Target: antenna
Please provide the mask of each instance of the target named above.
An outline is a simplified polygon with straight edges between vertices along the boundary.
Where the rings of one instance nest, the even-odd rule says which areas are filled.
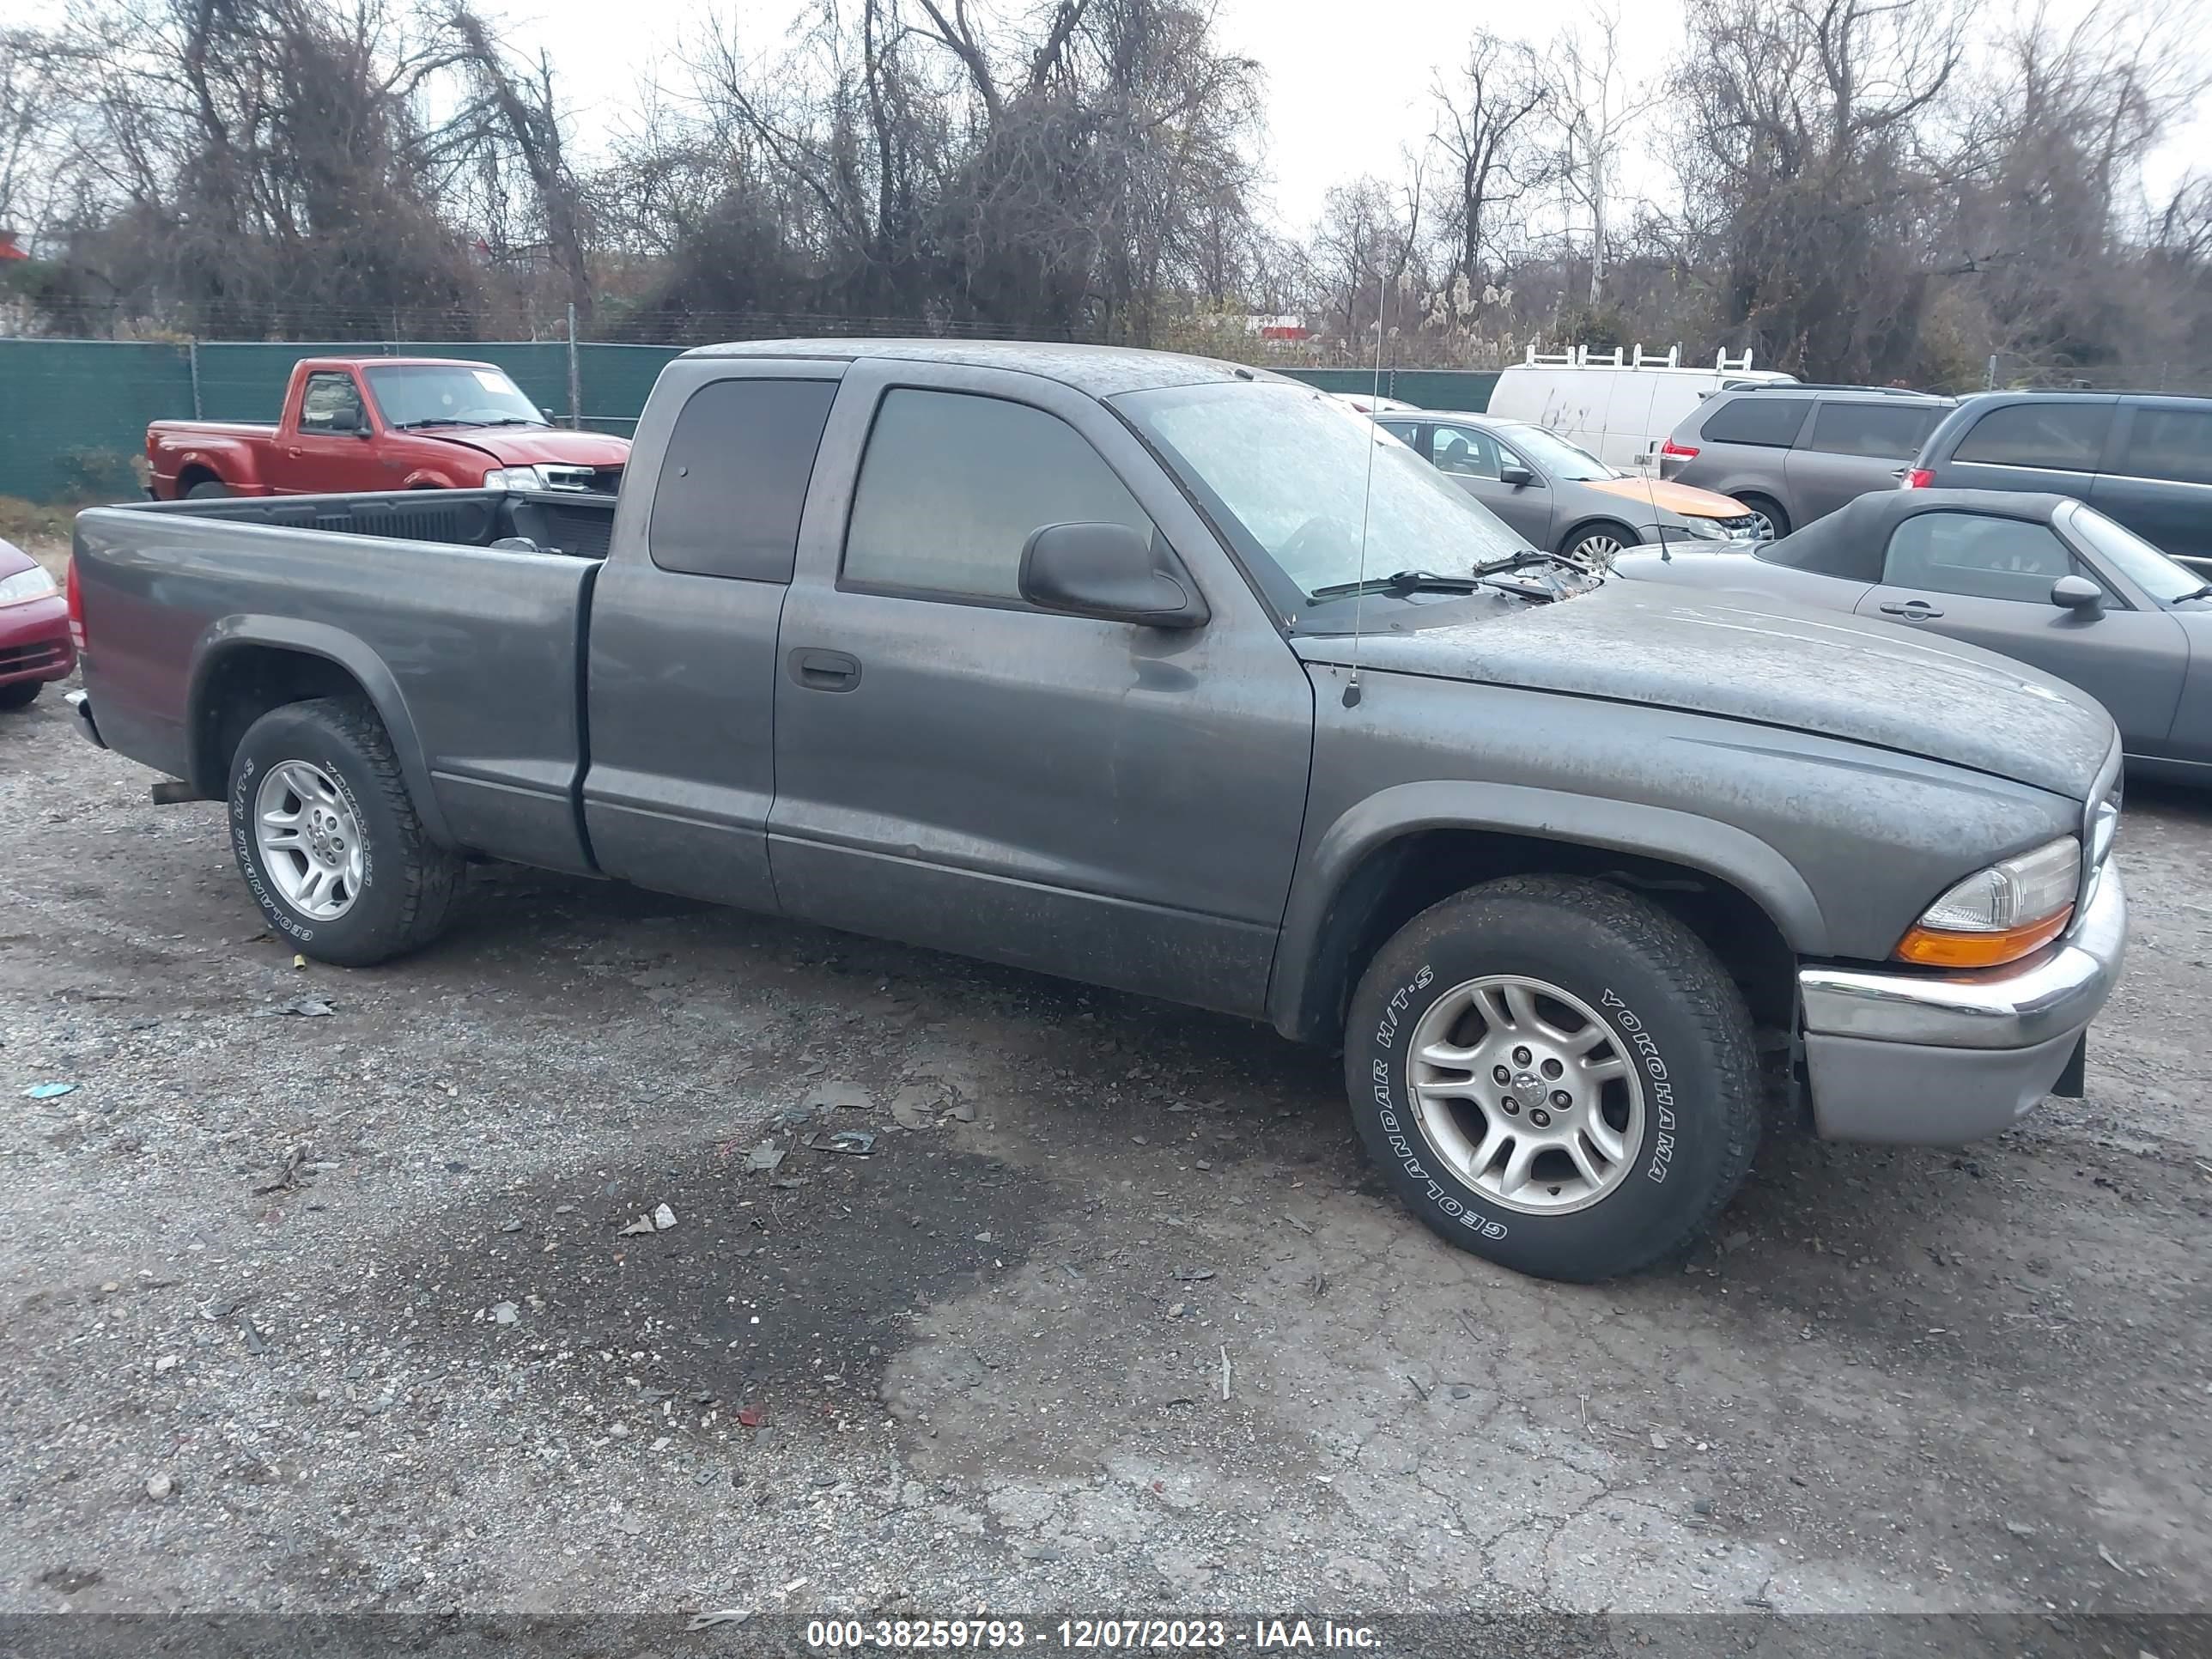
[[[1380,381],[1383,343],[1383,300],[1387,294],[1387,282],[1378,287],[1378,303],[1376,325],[1376,339],[1370,408],[1365,416],[1369,422],[1365,471],[1364,481],[1353,630],[1350,676],[1341,698],[1346,708],[1356,708],[1360,702],[1359,653],[1363,628],[1367,543],[1375,450],[1382,441],[1376,422],[1376,410],[1381,397]]]

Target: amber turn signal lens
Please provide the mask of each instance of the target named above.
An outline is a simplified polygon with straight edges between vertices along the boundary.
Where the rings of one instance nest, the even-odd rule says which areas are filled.
[[[1978,968],[1999,966],[2021,959],[2056,938],[2064,929],[2074,911],[2069,904],[2055,914],[2039,921],[2003,931],[1981,933],[1954,932],[1917,926],[1909,931],[1894,951],[1898,960],[1933,967]]]

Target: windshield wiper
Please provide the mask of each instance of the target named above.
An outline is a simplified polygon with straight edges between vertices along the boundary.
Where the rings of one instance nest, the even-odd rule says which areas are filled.
[[[480,427],[488,423],[448,418],[427,418],[396,423],[391,429],[402,431],[442,426],[467,427]]]
[[[1322,586],[1314,590],[1310,597],[1318,599],[1371,592],[1386,592],[1401,596],[1417,592],[1474,592],[1479,586],[1473,574],[1466,577],[1450,577],[1422,571],[1402,571],[1388,576]]]
[[[549,426],[550,422],[538,419],[509,416],[489,422],[472,422],[469,424],[498,427],[513,426]]]
[[[2194,590],[2178,596],[2172,603],[2179,603],[2212,597],[2212,583],[2205,583]]]

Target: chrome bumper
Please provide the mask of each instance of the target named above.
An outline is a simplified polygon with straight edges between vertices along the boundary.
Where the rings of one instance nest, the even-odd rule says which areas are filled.
[[[95,747],[105,749],[108,746],[100,736],[94,718],[88,692],[78,690],[65,694],[64,700],[71,710],[80,734]]]
[[[1799,975],[1808,1073],[1816,1127],[1826,1139],[1954,1145],[2000,1132],[2040,1103],[2064,1071],[2078,1042],[2118,979],[2125,947],[2125,898],[2118,872],[2108,863],[2094,877],[2081,921],[2063,940],[2025,964],[1978,973],[1925,976],[1826,967],[1805,968]]]

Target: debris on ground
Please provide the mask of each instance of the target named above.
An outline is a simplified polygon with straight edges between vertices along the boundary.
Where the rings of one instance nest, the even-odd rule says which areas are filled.
[[[640,1215],[618,1231],[618,1237],[651,1235],[658,1231],[653,1217],[647,1215]]]
[[[306,1158],[306,1146],[296,1143],[287,1149],[282,1166],[276,1175],[268,1182],[254,1189],[258,1195],[264,1195],[283,1191],[295,1190],[299,1185],[299,1176]]]
[[[657,1206],[651,1216],[652,1222],[655,1231],[665,1231],[673,1228],[677,1224],[678,1218],[671,1206],[664,1202]]]
[[[824,1137],[817,1135],[806,1143],[808,1149],[818,1152],[855,1156],[871,1155],[876,1137],[872,1133],[854,1130],[841,1130]]]
[[[334,1012],[332,1004],[317,998],[300,997],[274,1006],[254,1011],[250,1017],[257,1018],[268,1018],[285,1017],[315,1018],[329,1017]]]
[[[722,1625],[734,1626],[743,1624],[752,1616],[750,1609],[725,1609],[699,1613],[690,1619],[685,1626],[686,1632],[696,1632]]]
[[[511,1301],[502,1301],[492,1305],[489,1311],[495,1322],[500,1325],[511,1325],[516,1323],[519,1317],[519,1310],[517,1304]]]
[[[804,1103],[811,1110],[836,1109],[868,1109],[872,1103],[869,1092],[857,1085],[848,1082],[831,1082],[817,1085],[807,1096]]]
[[[787,1154],[785,1149],[774,1140],[767,1140],[754,1147],[747,1153],[744,1167],[747,1172],[769,1173],[776,1170],[784,1160]]]
[[[60,1097],[76,1091],[79,1085],[76,1082],[62,1081],[52,1081],[36,1084],[24,1090],[25,1097],[35,1100],[45,1100]]]
[[[295,953],[292,960],[292,966],[295,970],[303,969],[307,967],[307,960],[303,955]]]
[[[1212,1279],[1216,1275],[1216,1270],[1211,1267],[1185,1266],[1176,1270],[1174,1276],[1176,1280],[1182,1282],[1201,1282]]]
[[[145,1484],[145,1490],[149,1498],[157,1502],[166,1502],[173,1493],[176,1488],[173,1479],[166,1474],[159,1474],[149,1478]]]
[[[737,1420],[741,1427],[750,1429],[757,1429],[763,1425],[764,1419],[764,1410],[757,1407],[748,1407],[741,1409],[737,1414]]]
[[[900,1089],[890,1100],[890,1109],[895,1121],[902,1128],[916,1130],[927,1127],[936,1109],[942,1102],[941,1091],[922,1085],[908,1085]]]
[[[976,1108],[972,1103],[963,1100],[955,1103],[949,1109],[949,1115],[957,1121],[964,1123],[973,1123],[976,1119]]]

